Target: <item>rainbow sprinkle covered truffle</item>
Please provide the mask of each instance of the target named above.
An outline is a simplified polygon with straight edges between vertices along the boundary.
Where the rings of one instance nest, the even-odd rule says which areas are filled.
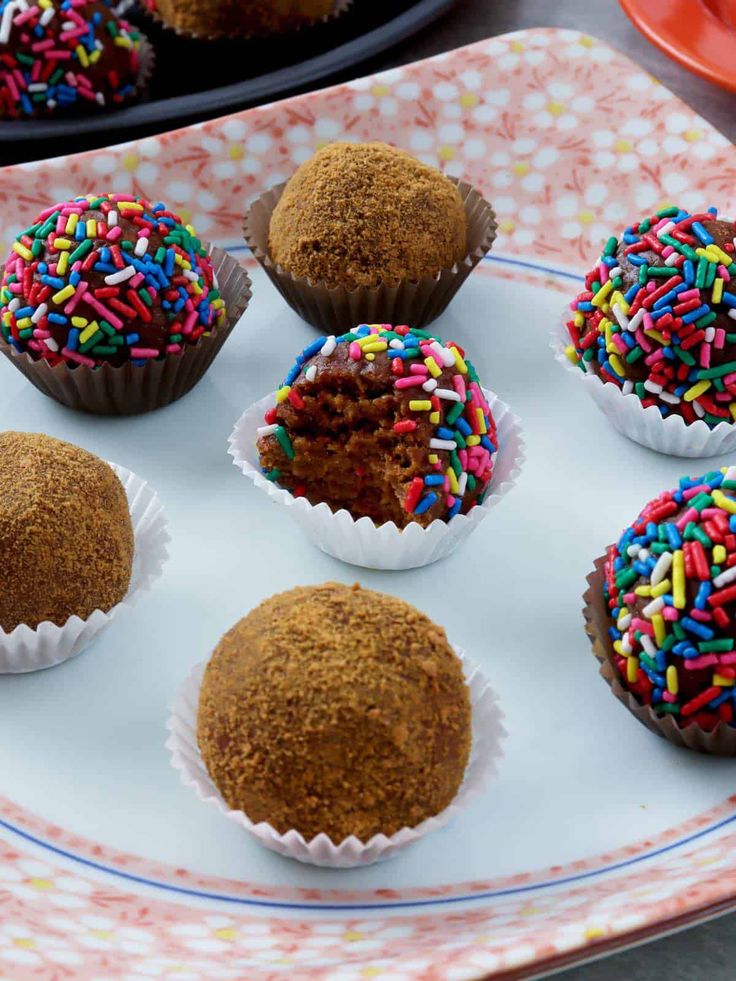
[[[497,443],[495,422],[472,364],[457,344],[444,342],[426,331],[403,326],[362,325],[340,336],[319,337],[300,354],[276,396],[276,405],[265,414],[265,425],[258,430],[258,449],[264,473],[297,496],[305,496],[312,504],[327,503],[333,510],[346,509],[356,518],[367,516],[379,525],[392,520],[399,528],[415,522],[425,526],[435,519],[449,520],[482,502],[491,480]]]
[[[37,360],[93,368],[104,363],[141,365],[153,359],[178,354],[205,334],[225,324],[226,312],[210,257],[193,229],[161,203],[151,204],[146,199],[128,194],[89,195],[48,207],[18,236],[5,263],[0,288],[0,334],[9,345]]]
[[[613,641],[614,661],[624,686],[659,715],[673,715],[682,727],[694,723],[709,731],[722,721],[733,725],[736,695],[736,467],[718,469],[697,478],[681,478],[678,489],[664,493],[648,504],[606,556],[604,593],[613,623],[608,632]]]
[[[113,0],[0,0],[0,118],[25,118],[120,105],[139,96],[141,33],[116,15]]]
[[[701,419],[710,427],[736,420],[736,272],[734,261],[736,227],[732,221],[718,218],[715,207],[693,215],[673,205],[626,228],[621,240],[610,237],[595,268],[586,276],[585,289],[571,305],[573,316],[567,325],[572,343],[567,350],[568,357],[582,368],[619,387],[624,394],[635,393],[644,407],[655,406],[663,417],[678,414],[689,424]]]

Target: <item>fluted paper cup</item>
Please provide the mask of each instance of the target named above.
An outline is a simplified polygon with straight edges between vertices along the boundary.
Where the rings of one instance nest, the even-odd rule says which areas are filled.
[[[336,868],[349,868],[368,865],[385,860],[432,832],[447,825],[487,783],[496,773],[498,764],[503,755],[502,740],[507,736],[502,724],[503,716],[495,694],[479,668],[458,647],[453,648],[461,660],[470,695],[472,715],[472,741],[470,757],[463,781],[455,798],[445,810],[412,828],[404,828],[390,836],[379,834],[364,843],[353,835],[336,844],[324,832],[307,841],[296,829],[281,834],[266,822],[253,823],[243,811],[230,810],[209,776],[197,745],[196,728],[200,689],[207,663],[196,665],[177,691],[167,727],[169,734],[166,744],[172,765],[178,772],[183,783],[193,789],[199,799],[215,807],[226,817],[235,822],[265,847],[282,855],[307,864]]]
[[[471,184],[451,177],[451,181],[458,187],[465,209],[468,227],[467,254],[462,260],[432,276],[425,276],[416,281],[404,280],[397,286],[360,287],[352,290],[331,287],[292,275],[271,260],[268,247],[271,216],[285,188],[283,183],[267,191],[253,203],[245,217],[243,227],[244,237],[252,253],[286,301],[302,318],[326,334],[343,334],[346,325],[365,323],[409,324],[418,328],[425,327],[442,314],[472,271],[490,250],[496,237],[497,223],[493,208]]]
[[[603,592],[606,554],[595,560],[594,570],[587,578],[589,587],[584,596],[584,608],[585,630],[591,642],[593,653],[600,664],[599,673],[616,697],[642,725],[675,745],[706,754],[725,756],[736,756],[736,728],[722,721],[712,730],[707,731],[693,721],[684,727],[671,715],[659,716],[651,706],[640,703],[634,694],[623,686],[613,658],[614,650],[608,631],[610,625]]]
[[[111,463],[126,492],[134,534],[134,553],[132,573],[128,590],[122,601],[106,612],[98,609],[85,619],[73,615],[61,626],[46,620],[34,628],[22,623],[9,633],[0,629],[0,674],[29,672],[58,665],[82,652],[125,609],[133,606],[144,592],[148,591],[160,575],[168,554],[166,545],[169,540],[162,504],[154,489],[134,473],[119,465]]]
[[[300,526],[310,541],[326,553],[347,563],[373,569],[402,570],[428,565],[451,554],[470,534],[511,489],[520,474],[525,457],[523,437],[520,421],[505,403],[489,390],[482,389],[497,426],[499,449],[493,456],[494,468],[492,480],[483,503],[475,506],[466,514],[458,514],[449,521],[435,520],[425,528],[413,522],[400,530],[393,521],[377,526],[368,516],[356,519],[345,509],[334,512],[327,503],[312,504],[304,497],[294,497],[289,491],[266,479],[262,471],[256,445],[258,428],[263,425],[263,414],[275,404],[275,394],[268,395],[250,407],[239,419],[229,440],[229,453],[242,473],[279,505],[283,506]]]
[[[594,371],[584,371],[567,357],[566,348],[571,344],[566,325],[568,316],[563,314],[563,318],[552,333],[550,343],[557,361],[581,380],[592,399],[619,432],[641,445],[666,455],[695,458],[709,457],[727,453],[736,449],[736,425],[725,421],[711,429],[702,419],[689,424],[677,413],[663,418],[656,406],[644,407],[635,392],[624,394],[618,386],[610,382],[604,382]]]
[[[124,364],[117,367],[106,363],[94,368],[79,365],[71,367],[65,362],[51,366],[46,360],[35,360],[28,352],[19,352],[0,336],[0,351],[42,393],[71,408],[95,414],[112,415],[128,415],[145,413],[168,405],[187,394],[204,376],[248,306],[252,294],[250,278],[238,260],[220,248],[209,245],[208,249],[227,311],[227,323],[201,336],[195,344],[185,346],[181,353],[147,361],[144,365]]]

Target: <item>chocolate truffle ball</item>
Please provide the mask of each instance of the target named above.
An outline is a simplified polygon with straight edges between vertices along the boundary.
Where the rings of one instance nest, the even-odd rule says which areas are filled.
[[[296,588],[266,600],[225,634],[208,664],[201,689],[197,727],[199,748],[210,775],[230,808],[244,811],[253,822],[267,821],[281,834],[295,828],[308,840],[323,831],[337,844],[352,833],[364,842],[380,832],[389,835],[439,813],[453,801],[463,779],[471,744],[471,708],[461,664],[440,627],[402,600],[359,588],[330,583],[315,587]]]
[[[701,418],[709,427],[736,419],[736,285],[734,278],[734,222],[718,218],[715,208],[695,215],[673,205],[628,227],[620,240],[611,236],[595,268],[586,276],[585,289],[570,306],[574,314],[567,327],[572,341],[567,353],[572,361],[622,390],[623,394],[634,393],[645,407],[655,406],[663,416],[679,415],[689,424]]]
[[[126,21],[116,16],[114,0],[52,0],[48,3],[40,3],[35,0],[0,0],[0,118],[15,119],[97,111],[103,108],[111,108],[135,100],[141,94],[140,60],[141,34]]]
[[[46,620],[61,625],[74,614],[85,620],[96,608],[106,612],[124,598],[131,579],[134,539],[126,494],[117,476],[107,463],[77,446],[40,434],[5,432],[0,435],[0,626],[8,633],[21,623],[34,628]]]
[[[604,596],[610,612],[610,635],[613,645],[612,659],[623,684],[641,704],[650,705],[659,716],[672,715],[681,726],[696,724],[709,731],[722,721],[733,726],[736,689],[736,626],[733,619],[736,612],[736,467],[723,468],[695,478],[681,478],[678,488],[663,493],[650,502],[614,546],[609,547],[605,568]]]
[[[104,363],[119,366],[129,362],[140,366],[147,361],[180,354],[184,348],[225,323],[226,312],[208,252],[190,225],[186,225],[162,203],[150,204],[146,199],[130,194],[87,195],[47,207],[15,240],[0,279],[0,332],[7,343],[36,360],[93,368]]]
[[[311,24],[328,17],[335,9],[335,0],[230,0],[145,0],[147,8],[161,17],[167,25],[181,32],[207,36],[239,36],[260,35],[287,31]]]
[[[424,526],[439,518],[446,521],[481,504],[490,484],[498,444],[495,423],[474,367],[455,343],[446,344],[426,331],[401,326],[364,325],[343,335],[319,338],[300,354],[276,395],[276,405],[265,414],[265,425],[258,430],[258,451],[264,474],[297,496],[305,496],[313,504],[325,502],[335,511],[345,508],[356,518],[367,516],[377,524],[393,521],[400,528],[414,522]]]
[[[395,286],[406,280],[414,281],[431,276],[463,259],[467,251],[467,219],[458,189],[446,176],[403,151],[381,143],[354,144],[334,143],[319,151],[299,168],[287,184],[270,220],[269,251],[272,260],[292,275],[331,287],[340,287],[351,290],[362,287]]]

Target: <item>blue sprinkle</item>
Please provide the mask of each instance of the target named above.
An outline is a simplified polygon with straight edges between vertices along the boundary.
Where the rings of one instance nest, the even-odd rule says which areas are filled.
[[[691,228],[693,232],[703,245],[708,245],[713,244],[715,240],[700,222],[696,221],[692,223]]]
[[[426,486],[442,486],[445,480],[444,476],[439,474],[429,475],[424,478],[424,482]]]
[[[424,496],[414,510],[414,514],[419,515],[423,514],[431,508],[438,500],[438,496],[435,492],[431,492]]]

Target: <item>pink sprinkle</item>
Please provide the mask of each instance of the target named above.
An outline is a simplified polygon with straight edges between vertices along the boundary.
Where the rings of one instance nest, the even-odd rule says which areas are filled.
[[[673,607],[667,606],[662,609],[661,614],[665,620],[675,621],[679,619],[679,614],[677,609]]]
[[[159,353],[156,349],[144,348],[130,348],[130,354],[132,358],[139,358],[143,359],[148,358],[154,358],[158,357]]]
[[[731,664],[736,663],[736,651],[722,654],[719,657],[719,663],[724,664]]]
[[[692,609],[690,612],[691,617],[696,620],[700,622],[712,622],[712,615],[708,612],[704,610]]]
[[[413,364],[410,367],[410,373],[417,375],[424,375],[425,381],[428,374],[428,369],[425,365]]]
[[[663,691],[662,696],[663,700],[669,703],[675,702],[678,696],[668,691]]]
[[[417,376],[404,376],[397,379],[394,384],[396,389],[406,389],[414,387],[421,387],[424,382],[424,378]]]
[[[727,282],[730,282],[731,277],[729,272],[726,266],[720,263],[718,267],[718,272],[719,276]]]
[[[61,352],[62,356],[67,359],[89,367],[94,367],[95,363],[94,359],[81,354],[75,351],[71,351],[66,347],[64,347]]]
[[[702,343],[700,351],[700,366],[703,368],[710,368],[711,352],[711,345],[708,343]]]
[[[108,229],[106,236],[106,241],[115,241],[122,236],[122,226],[117,225]]]
[[[711,489],[708,485],[702,484],[690,488],[683,492],[683,499],[687,501],[698,495],[699,493],[704,492],[709,493]]]
[[[700,669],[709,667],[718,663],[718,659],[716,655],[711,653],[693,659],[689,659],[685,662],[687,667],[691,669]]]
[[[638,630],[650,636],[654,636],[654,629],[651,623],[640,618],[633,618],[631,624],[631,630],[634,631]]]
[[[678,530],[683,530],[688,523],[692,520],[697,522],[699,518],[699,512],[694,508],[689,508],[683,514],[675,523]]]
[[[466,399],[466,386],[463,377],[459,374],[455,374],[452,380],[453,386],[455,390],[460,396],[462,402],[464,403]]]
[[[89,288],[88,283],[82,280],[79,284],[76,290],[75,295],[71,297],[69,301],[64,308],[64,313],[68,315],[71,314],[82,299],[86,294]]]
[[[166,353],[171,354],[176,354],[181,353],[182,349],[181,345],[177,343],[173,343],[166,346]]]
[[[114,314],[91,294],[86,294],[86,303],[91,306],[115,328],[120,330],[123,326],[123,321]]]
[[[349,347],[349,355],[353,360],[357,361],[361,360],[362,356],[362,350],[359,344],[355,341],[352,341]]]

